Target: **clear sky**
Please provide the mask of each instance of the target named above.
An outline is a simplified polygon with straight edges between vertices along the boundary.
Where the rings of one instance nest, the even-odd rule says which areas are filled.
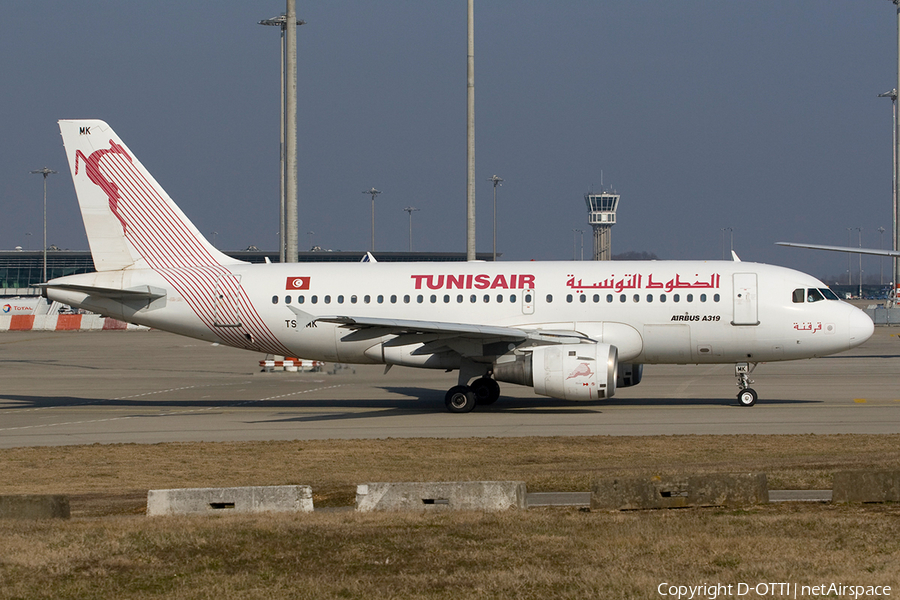
[[[664,259],[721,259],[723,228],[733,227],[734,247],[742,259],[791,266],[821,276],[846,273],[847,255],[775,247],[776,240],[847,245],[849,227],[861,227],[865,247],[891,243],[891,102],[875,96],[896,86],[896,8],[887,0],[797,0],[790,2],[476,0],[476,152],[479,252],[491,250],[491,175],[506,179],[498,194],[498,249],[505,259],[572,259],[574,227],[590,231],[583,193],[611,185],[622,195],[612,252],[648,251]],[[5,135],[0,162],[0,248],[41,248],[41,177],[28,172],[46,166],[61,172],[49,179],[49,242],[66,249],[88,248],[56,124],[59,118],[100,118],[111,125],[205,235],[222,249],[277,249],[278,209],[279,32],[256,21],[283,13],[284,1],[223,2],[6,2],[0,22],[0,74]],[[299,246],[364,251],[370,243],[369,187],[381,189],[376,212],[376,250],[401,251],[408,249],[407,206],[413,206],[413,247],[425,251],[465,251],[466,129],[466,2],[335,0],[315,3],[298,0],[298,16],[308,22],[299,29]],[[879,258],[863,258],[863,270],[878,274]],[[590,235],[585,233],[585,255],[590,256]]]

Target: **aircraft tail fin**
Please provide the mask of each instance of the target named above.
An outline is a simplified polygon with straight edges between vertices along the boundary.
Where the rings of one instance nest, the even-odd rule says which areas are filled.
[[[236,264],[241,262],[220,252],[209,243],[120,139],[108,124],[99,120],[60,120],[59,124],[96,271],[109,271],[133,268],[171,268]]]

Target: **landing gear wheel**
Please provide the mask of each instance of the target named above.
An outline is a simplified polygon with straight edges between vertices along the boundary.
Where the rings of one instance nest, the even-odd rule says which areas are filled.
[[[476,399],[475,394],[469,386],[459,385],[450,389],[445,396],[445,405],[450,412],[457,413],[465,413],[470,412],[476,407]]]
[[[489,377],[481,377],[472,383],[471,388],[475,396],[476,404],[481,405],[488,405],[492,404],[498,400],[500,396],[500,386],[496,381]]]
[[[758,397],[756,392],[752,388],[747,388],[738,393],[737,399],[740,405],[749,407],[754,405]]]

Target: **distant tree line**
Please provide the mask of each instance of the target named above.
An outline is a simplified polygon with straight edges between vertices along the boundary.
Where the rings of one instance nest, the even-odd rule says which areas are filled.
[[[644,251],[640,252],[636,251],[630,251],[619,254],[612,255],[612,260],[621,261],[657,260],[658,260],[657,254]]]

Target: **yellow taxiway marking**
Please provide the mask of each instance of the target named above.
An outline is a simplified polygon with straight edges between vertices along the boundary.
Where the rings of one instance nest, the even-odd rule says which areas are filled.
[[[865,403],[868,401],[865,399],[859,398],[855,398],[857,399],[854,399],[854,402],[859,404],[861,403]]]

